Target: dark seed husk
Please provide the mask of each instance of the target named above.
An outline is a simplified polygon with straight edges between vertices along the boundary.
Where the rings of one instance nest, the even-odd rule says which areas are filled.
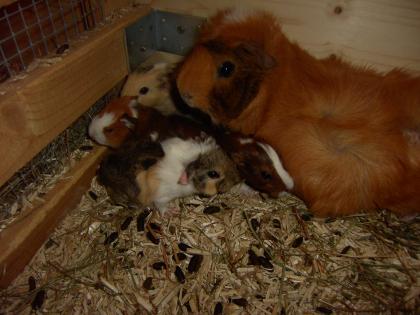
[[[89,191],[88,193],[92,200],[97,201],[98,197],[97,194],[92,191]]]
[[[184,243],[180,242],[178,245],[178,247],[180,250],[185,252],[185,250],[186,252],[188,248],[190,248],[192,247]]]
[[[315,310],[320,313],[327,314],[332,314],[333,312],[332,310],[322,306],[320,306],[315,309]]]
[[[44,302],[45,298],[45,290],[41,290],[43,289],[39,290],[35,296],[35,297],[31,304],[33,310],[36,310],[41,308]]]
[[[191,306],[190,305],[188,300],[184,305],[187,309],[188,312],[192,312]]]
[[[351,248],[351,246],[347,245],[349,246],[344,247],[341,252],[341,254],[346,254]]]
[[[93,150],[93,146],[89,145],[83,145],[85,146],[81,146],[79,149],[79,150],[87,152]]]
[[[331,223],[337,220],[336,219],[336,218],[329,217],[325,219],[324,222],[327,223]]]
[[[223,311],[223,304],[221,302],[217,302],[219,303],[216,303],[214,310],[213,315],[222,315]]]
[[[121,230],[126,230],[129,226],[133,219],[134,218],[130,216],[126,218],[123,222],[120,227]]]
[[[201,265],[203,258],[203,256],[201,255],[193,255],[188,266],[188,271],[191,273],[197,272],[199,269]]]
[[[139,232],[144,231],[145,227],[145,221],[150,212],[147,211],[143,211],[145,212],[140,213],[137,218],[137,231]]]
[[[160,239],[154,237],[152,233],[151,232],[147,232],[146,235],[147,238],[153,243],[157,245],[158,243],[159,245]]]
[[[104,245],[108,245],[112,243],[116,240],[117,240],[118,236],[118,232],[113,232],[105,239],[104,244]]]
[[[155,223],[151,222],[149,225],[151,229],[155,230],[156,231],[161,231],[161,230],[160,226]]]
[[[263,256],[259,256],[258,258],[261,266],[270,271],[273,271],[274,269],[274,267],[271,262],[267,258]]]
[[[301,236],[297,238],[293,241],[292,246],[294,248],[296,248],[300,246],[303,242],[303,237]]]
[[[147,277],[143,283],[143,288],[147,290],[151,290],[154,289],[153,284],[153,278],[151,277]]]
[[[306,221],[310,221],[312,219],[313,215],[310,213],[305,212],[304,214],[303,212],[300,216],[302,220]]]
[[[256,229],[258,229],[260,225],[259,221],[255,218],[254,218],[250,220],[251,225],[253,230],[256,231],[258,230]]]
[[[205,214],[212,214],[217,213],[221,211],[220,207],[216,206],[209,206],[207,207],[203,210],[204,215]]]
[[[153,263],[152,268],[156,270],[159,270],[166,269],[166,264],[164,262],[160,261],[160,262]]]
[[[174,272],[177,279],[180,283],[185,283],[185,276],[182,270],[179,266],[176,266],[175,272]]]
[[[180,261],[184,260],[188,257],[183,253],[177,253],[175,258],[175,255],[172,256],[174,261],[176,261],[176,258]]]
[[[29,292],[30,291],[32,291],[36,289],[36,281],[34,277],[32,276],[31,275],[28,279]]]
[[[231,302],[239,306],[246,307],[248,303],[246,299],[244,298],[235,298],[231,299]]]
[[[274,219],[272,220],[273,226],[273,227],[277,228],[281,228],[281,223],[278,219]]]
[[[252,249],[249,249],[248,251],[249,259],[248,264],[251,265],[260,265],[260,261],[259,258]]]

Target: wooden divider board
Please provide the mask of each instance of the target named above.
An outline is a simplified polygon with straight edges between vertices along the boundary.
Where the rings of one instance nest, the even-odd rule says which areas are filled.
[[[200,0],[153,0],[152,6],[158,9],[206,17],[212,14],[218,9],[230,7],[249,8],[253,10],[266,10],[278,16],[285,32],[289,38],[296,41],[316,57],[326,57],[331,54],[335,54],[360,65],[371,65],[380,70],[388,70],[394,67],[402,67],[420,73],[420,1],[416,0],[316,0],[214,0],[210,1]]]
[[[103,155],[106,151],[106,147],[98,147],[84,158],[70,171],[44,196],[45,202],[26,212],[9,225],[7,228],[0,233],[0,289],[7,287],[29,262],[54,229],[70,210],[78,204],[82,195],[89,188],[92,178],[95,174],[97,166]]]
[[[39,68],[32,72],[26,79],[1,85],[0,90],[5,94],[0,97],[0,185],[67,127],[128,73],[128,67],[125,42],[124,27],[139,19],[150,12],[150,7],[142,7],[135,10],[120,20],[96,32],[89,34],[89,40],[72,47],[72,52],[61,61],[48,68]],[[98,147],[66,174],[63,178],[44,198],[45,202],[28,211],[18,218],[0,233],[0,288],[6,288],[23,269],[67,212],[78,204],[82,195],[88,188],[97,166],[106,149],[102,147]]]
[[[124,31],[124,27],[150,12],[150,8],[145,7],[136,9],[111,25],[85,35],[87,39],[81,42],[72,44],[71,51],[60,61],[48,67],[39,67],[29,74],[27,78],[0,85],[0,154],[1,158],[0,169],[0,185],[6,182],[19,168],[23,166],[60,133],[65,129],[101,97],[127,75],[128,71]]]

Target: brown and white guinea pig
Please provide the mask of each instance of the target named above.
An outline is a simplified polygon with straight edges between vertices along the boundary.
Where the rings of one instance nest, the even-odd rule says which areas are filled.
[[[293,179],[284,167],[278,155],[270,145],[260,142],[236,132],[221,132],[217,138],[217,142],[234,162],[241,176],[247,185],[256,190],[265,193],[274,198],[278,197],[286,191],[292,191],[294,186]]]
[[[420,212],[420,144],[417,140],[420,136],[420,77],[413,77],[400,70],[394,70],[386,74],[380,74],[368,67],[356,67],[339,59],[317,59],[287,38],[275,17],[268,13],[260,12],[240,13],[234,10],[223,10],[214,15],[203,28],[194,47],[177,70],[177,84],[181,97],[192,107],[197,108],[210,115],[212,120],[234,130],[253,137],[271,145],[281,157],[284,165],[294,180],[294,192],[303,199],[314,214],[320,216],[333,216],[346,215],[361,211],[373,211],[377,209],[388,209],[403,217]]]
[[[137,116],[137,103],[134,97],[125,96],[113,100],[99,113],[93,117],[88,129],[89,136],[96,142],[99,144],[115,148],[119,146],[123,142],[130,132],[129,128],[127,126],[125,118],[129,117],[136,118]]]
[[[175,198],[191,195],[196,193],[210,196],[220,192],[225,192],[239,182],[240,178],[232,162],[217,145],[213,138],[201,139],[190,139],[186,140],[176,137],[168,138],[160,142],[154,142],[163,150],[163,156],[159,156],[159,150],[149,142],[139,141],[132,137],[127,142],[134,142],[134,145],[125,143],[113,153],[101,164],[98,173],[98,181],[105,186],[115,202],[119,202],[127,200],[132,204],[147,206],[154,206],[164,215],[168,210],[172,213],[175,209],[168,209],[168,203]],[[142,148],[146,150],[147,154],[136,148]]]
[[[177,112],[177,110],[171,96],[171,89],[170,74],[175,65],[171,63],[160,62],[162,63],[157,63],[147,68],[140,68],[139,70],[135,71],[129,75],[125,83],[121,92],[121,96],[132,96],[137,98],[137,102],[142,105],[155,108],[165,115],[175,113]]]

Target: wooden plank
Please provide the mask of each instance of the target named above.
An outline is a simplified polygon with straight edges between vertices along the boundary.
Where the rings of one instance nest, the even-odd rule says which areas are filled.
[[[17,1],[15,0],[0,0],[0,8],[6,6],[15,2]]]
[[[344,57],[348,60],[360,65],[371,65],[380,70],[388,70],[394,67],[403,67],[420,73],[420,0],[403,0],[399,1],[389,0],[354,0],[350,1],[342,0],[321,0],[317,1],[309,0],[214,0],[210,1],[200,0],[154,0],[151,5],[155,8],[169,11],[202,16],[207,16],[214,13],[217,9],[229,7],[239,7],[266,10],[275,14],[280,18],[284,31],[292,40],[296,40],[300,45],[316,56],[323,57],[333,54]]]
[[[87,39],[73,44],[71,52],[60,61],[48,67],[39,67],[32,72],[24,79],[6,83],[1,85],[0,102],[0,154],[2,160],[0,167],[0,185],[6,182],[15,172],[32,158],[46,145],[90,107],[97,100],[120,81],[128,72],[125,42],[123,28],[149,12],[149,8],[137,8],[131,13],[111,24],[89,34]]]
[[[25,213],[4,230],[0,234],[0,288],[6,288],[23,269],[32,258],[40,247],[47,239],[53,230],[69,211],[78,204],[83,194],[88,188],[101,158],[106,151],[106,147],[96,147],[91,153],[84,158],[57,183],[55,187],[50,190],[44,198],[45,202],[30,210]]]

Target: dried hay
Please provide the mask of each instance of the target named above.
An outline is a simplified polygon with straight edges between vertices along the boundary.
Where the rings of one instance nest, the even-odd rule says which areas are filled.
[[[399,221],[390,213],[363,214],[337,219],[314,219],[306,212],[304,204],[293,196],[287,195],[277,200],[266,200],[257,194],[243,195],[233,192],[205,200],[195,196],[174,201],[181,210],[181,215],[163,219],[158,213],[137,209],[126,209],[111,204],[104,190],[93,180],[91,190],[85,194],[81,203],[56,230],[31,263],[14,283],[0,294],[1,311],[7,314],[28,314],[32,312],[59,314],[135,314],[311,314],[316,313],[415,314],[420,304],[420,259],[420,222],[418,218],[408,223]]]

